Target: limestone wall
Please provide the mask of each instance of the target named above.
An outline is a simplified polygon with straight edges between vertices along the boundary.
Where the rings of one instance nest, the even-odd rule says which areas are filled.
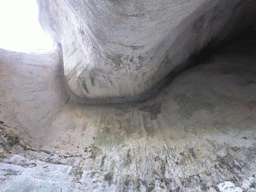
[[[193,54],[197,52],[211,40],[220,36],[224,38],[234,26],[233,24],[243,11],[247,12],[254,3],[253,1],[231,0],[188,0],[184,1],[176,0],[144,0],[136,1],[132,0],[126,1],[96,1],[50,0],[44,1],[38,0],[41,12],[40,16],[42,25],[48,33],[52,35],[57,42],[61,43],[63,51],[64,71],[66,80],[73,93],[77,96],[77,100],[87,103],[96,103],[121,102],[141,99],[151,95],[154,89],[164,77],[183,63]],[[246,22],[252,18],[248,17]]]

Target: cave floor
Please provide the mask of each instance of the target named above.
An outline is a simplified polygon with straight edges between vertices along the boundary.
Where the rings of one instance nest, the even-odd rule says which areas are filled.
[[[250,55],[229,53],[215,55],[202,64],[188,70],[175,77],[170,84],[149,100],[142,103],[111,104],[105,105],[88,105],[76,103],[71,100],[63,83],[63,73],[61,61],[57,53],[39,54],[24,54],[0,50],[0,159],[0,191],[133,191],[239,191],[246,190],[255,191],[256,175],[256,58]]]

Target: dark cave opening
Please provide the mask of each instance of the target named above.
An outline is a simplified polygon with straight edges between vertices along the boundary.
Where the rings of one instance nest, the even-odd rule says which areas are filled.
[[[172,71],[158,84],[152,89],[152,93],[149,98],[144,98],[139,101],[145,102],[154,98],[161,93],[180,75],[185,72],[187,72],[198,66],[207,64],[212,60],[217,57],[224,57],[232,59],[241,58],[256,58],[256,11],[256,3],[251,1],[251,7],[244,13],[236,20],[232,31],[224,38],[220,35],[211,39],[209,43],[203,48],[199,51],[190,56],[188,60],[176,68]],[[255,64],[255,72],[256,70],[256,62]],[[241,70],[245,66],[241,66]],[[225,35],[225,29],[224,32]]]

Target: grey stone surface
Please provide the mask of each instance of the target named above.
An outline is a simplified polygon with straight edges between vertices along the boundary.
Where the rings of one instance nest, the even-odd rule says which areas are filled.
[[[235,47],[224,47],[224,52],[231,51],[230,53],[221,54],[211,57],[204,64],[184,72],[172,79],[172,83],[168,85],[148,101],[140,103],[89,105],[82,104],[72,101],[65,87],[64,77],[61,58],[58,51],[42,55],[38,54],[24,54],[0,50],[0,56],[0,155],[1,159],[0,170],[0,186],[3,191],[151,191],[219,191],[218,186],[228,181],[233,183],[234,188],[253,191],[255,187],[252,181],[255,177],[256,169],[256,86],[255,49],[250,49],[251,54],[243,55],[231,52],[237,45],[240,49],[242,45],[240,41]]]
[[[126,47],[122,44],[111,47],[111,43],[97,40],[103,35],[115,35],[115,42],[120,42],[120,26],[127,26],[127,31],[134,29],[134,37],[123,32],[124,39],[137,44],[136,37],[144,42],[142,30],[140,35],[136,27],[137,15],[129,15],[125,23],[103,16],[97,17],[97,11],[108,10],[114,14],[121,13],[120,17],[124,17],[136,10],[141,13],[139,1],[102,1],[102,4],[93,4],[93,1],[41,1],[42,23],[62,45],[55,52],[42,54],[36,53],[31,54],[11,52],[0,48],[0,192],[15,191],[152,191],[176,191],[183,192],[206,191],[214,192],[225,191],[256,191],[256,63],[255,50],[256,38],[246,34],[233,45],[226,44],[222,47],[202,52],[201,56],[192,60],[186,60],[193,51],[204,45],[204,39],[208,40],[209,33],[213,35],[223,25],[226,30],[220,32],[222,39],[235,25],[224,25],[224,22],[212,24],[227,19],[236,20],[245,7],[254,1],[243,1],[236,6],[239,1],[192,1],[165,1],[167,6],[160,9],[161,13],[171,8],[180,11],[183,6],[191,5],[191,13],[183,14],[174,25],[181,22],[174,30],[176,35],[173,47],[166,54],[173,54],[173,58],[168,56],[159,68],[172,67],[174,62],[178,65],[182,57],[189,64],[200,64],[181,72],[177,76],[170,75],[158,92],[150,93],[150,99],[140,102],[92,105],[78,102],[69,87],[75,92],[67,78],[67,70],[73,70],[73,66],[68,64],[67,60],[76,62],[80,59],[84,59],[83,45],[74,38],[81,38],[98,29],[96,18],[110,21],[96,34],[87,37],[92,44],[84,44],[90,50],[93,44],[98,51],[90,52],[90,68],[84,70],[82,62],[77,69],[97,73],[102,60],[117,62],[116,57],[94,56],[110,49],[124,53],[119,59],[123,62],[127,53],[150,48],[144,47]],[[73,29],[78,26],[79,14],[85,14],[73,8],[83,2],[95,8],[88,10],[88,20],[81,20],[81,27],[86,27],[93,23],[92,29],[82,29],[80,36]],[[192,38],[189,26],[193,24],[200,28],[200,14],[204,28],[201,35],[196,29],[195,40],[189,46],[191,50],[184,48],[188,38]],[[162,19],[168,21],[169,13],[163,18],[151,11],[152,31],[157,24]],[[156,57],[163,58],[160,53],[168,47],[170,42],[162,39],[158,47],[152,48],[158,50]],[[98,102],[125,101],[128,97],[123,100],[107,99],[101,89],[97,89],[102,98]],[[110,23],[116,21],[112,25],[117,27],[116,34],[105,34]],[[248,15],[239,18],[245,27],[250,19],[246,19],[250,13],[248,8]],[[163,72],[153,73],[152,67],[143,67],[154,76]],[[166,36],[170,35],[163,21],[163,30]],[[94,83],[99,87],[101,79],[94,78]],[[121,78],[119,83],[129,92],[130,87],[123,85]],[[211,4],[207,9],[200,13],[201,7]],[[148,35],[159,40],[150,29]],[[213,15],[218,16],[213,23],[209,24]],[[63,20],[65,14],[70,14],[67,18],[70,22]],[[56,6],[47,6],[47,2],[55,3]],[[199,37],[200,45],[194,46]],[[119,92],[111,92],[110,86],[111,97]],[[172,2],[176,4],[180,6],[169,6]],[[120,11],[122,7],[132,9]],[[117,75],[122,75],[118,67]],[[155,4],[157,9],[162,4]],[[60,24],[57,15],[62,19]],[[141,23],[143,30],[146,24]],[[220,43],[219,38],[214,43]],[[107,41],[108,36],[102,38]],[[153,82],[145,79],[149,84]],[[138,17],[144,18],[147,14]],[[136,91],[130,93],[137,95]],[[64,33],[63,26],[67,29]],[[112,4],[116,9],[112,10]],[[219,12],[228,6],[223,12]]]
[[[18,155],[13,155],[8,158],[4,159],[3,162],[0,162],[0,182],[1,191],[6,192],[29,191],[42,192],[46,191],[47,192],[51,191],[56,192],[95,191],[121,191],[117,189],[113,185],[109,186],[108,179],[112,176],[108,175],[103,176],[96,172],[90,172],[86,171],[82,172],[77,172],[77,169],[71,166],[65,165],[58,165],[40,161],[38,160],[33,160],[22,157]],[[247,188],[243,185],[240,187],[235,186],[235,184],[229,181],[226,181],[221,183],[214,187],[209,188],[207,191],[214,192],[238,192],[247,191],[251,192],[255,191],[255,183],[251,182]],[[160,182],[156,182],[155,187],[150,191],[165,192],[170,190],[164,185]],[[130,191],[148,191],[146,186],[143,186],[143,182],[140,182],[139,188],[136,190],[130,189]],[[195,187],[190,189],[177,190],[179,191],[196,191]],[[247,180],[243,181],[243,183],[251,179],[256,179],[255,177],[251,177]],[[197,191],[202,191],[199,187]],[[76,176],[79,174],[79,177]]]
[[[243,12],[249,12],[255,3],[251,0],[245,1],[237,0],[139,0],[114,1],[110,0],[85,1],[79,0],[38,0],[41,22],[46,31],[52,35],[57,42],[61,43],[63,50],[64,72],[67,83],[78,100],[87,103],[123,102],[133,100],[141,100],[150,95],[157,89],[157,85],[167,74],[181,66],[193,54],[197,52],[211,40],[225,37],[234,26],[235,22]],[[247,23],[253,17],[247,17],[242,23]]]

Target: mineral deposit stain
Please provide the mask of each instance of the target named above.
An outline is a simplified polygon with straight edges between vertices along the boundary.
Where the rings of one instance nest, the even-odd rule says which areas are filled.
[[[114,119],[114,115],[112,114],[110,114],[107,119],[107,125],[111,125],[112,124]]]
[[[109,186],[110,186],[113,181],[113,174],[114,173],[110,172],[105,175],[104,176],[104,180],[108,182]]]
[[[150,106],[146,106],[142,107],[139,108],[140,111],[149,112],[150,114],[150,120],[156,120],[159,113],[160,115],[161,111],[161,103],[157,104],[154,104]]]
[[[91,81],[91,84],[94,88],[95,86],[95,77],[91,75],[89,77]]]
[[[215,108],[215,106],[214,104],[203,100],[199,97],[194,97],[196,96],[190,97],[184,94],[178,94],[174,96],[175,101],[177,102],[180,107],[181,113],[182,113],[187,117],[191,117],[193,113],[201,109],[205,109],[211,112],[213,112]]]
[[[245,106],[250,110],[252,110],[256,108],[256,101],[252,101]]]
[[[145,131],[146,129],[147,134],[152,136],[154,134],[154,130],[153,127],[148,120],[148,117],[145,115],[142,116],[142,118]]]
[[[124,166],[126,166],[126,167],[130,165],[132,162],[132,160],[131,149],[128,149],[126,157],[124,159]]]
[[[89,94],[90,94],[86,84],[85,81],[80,81],[81,85],[85,91]]]

